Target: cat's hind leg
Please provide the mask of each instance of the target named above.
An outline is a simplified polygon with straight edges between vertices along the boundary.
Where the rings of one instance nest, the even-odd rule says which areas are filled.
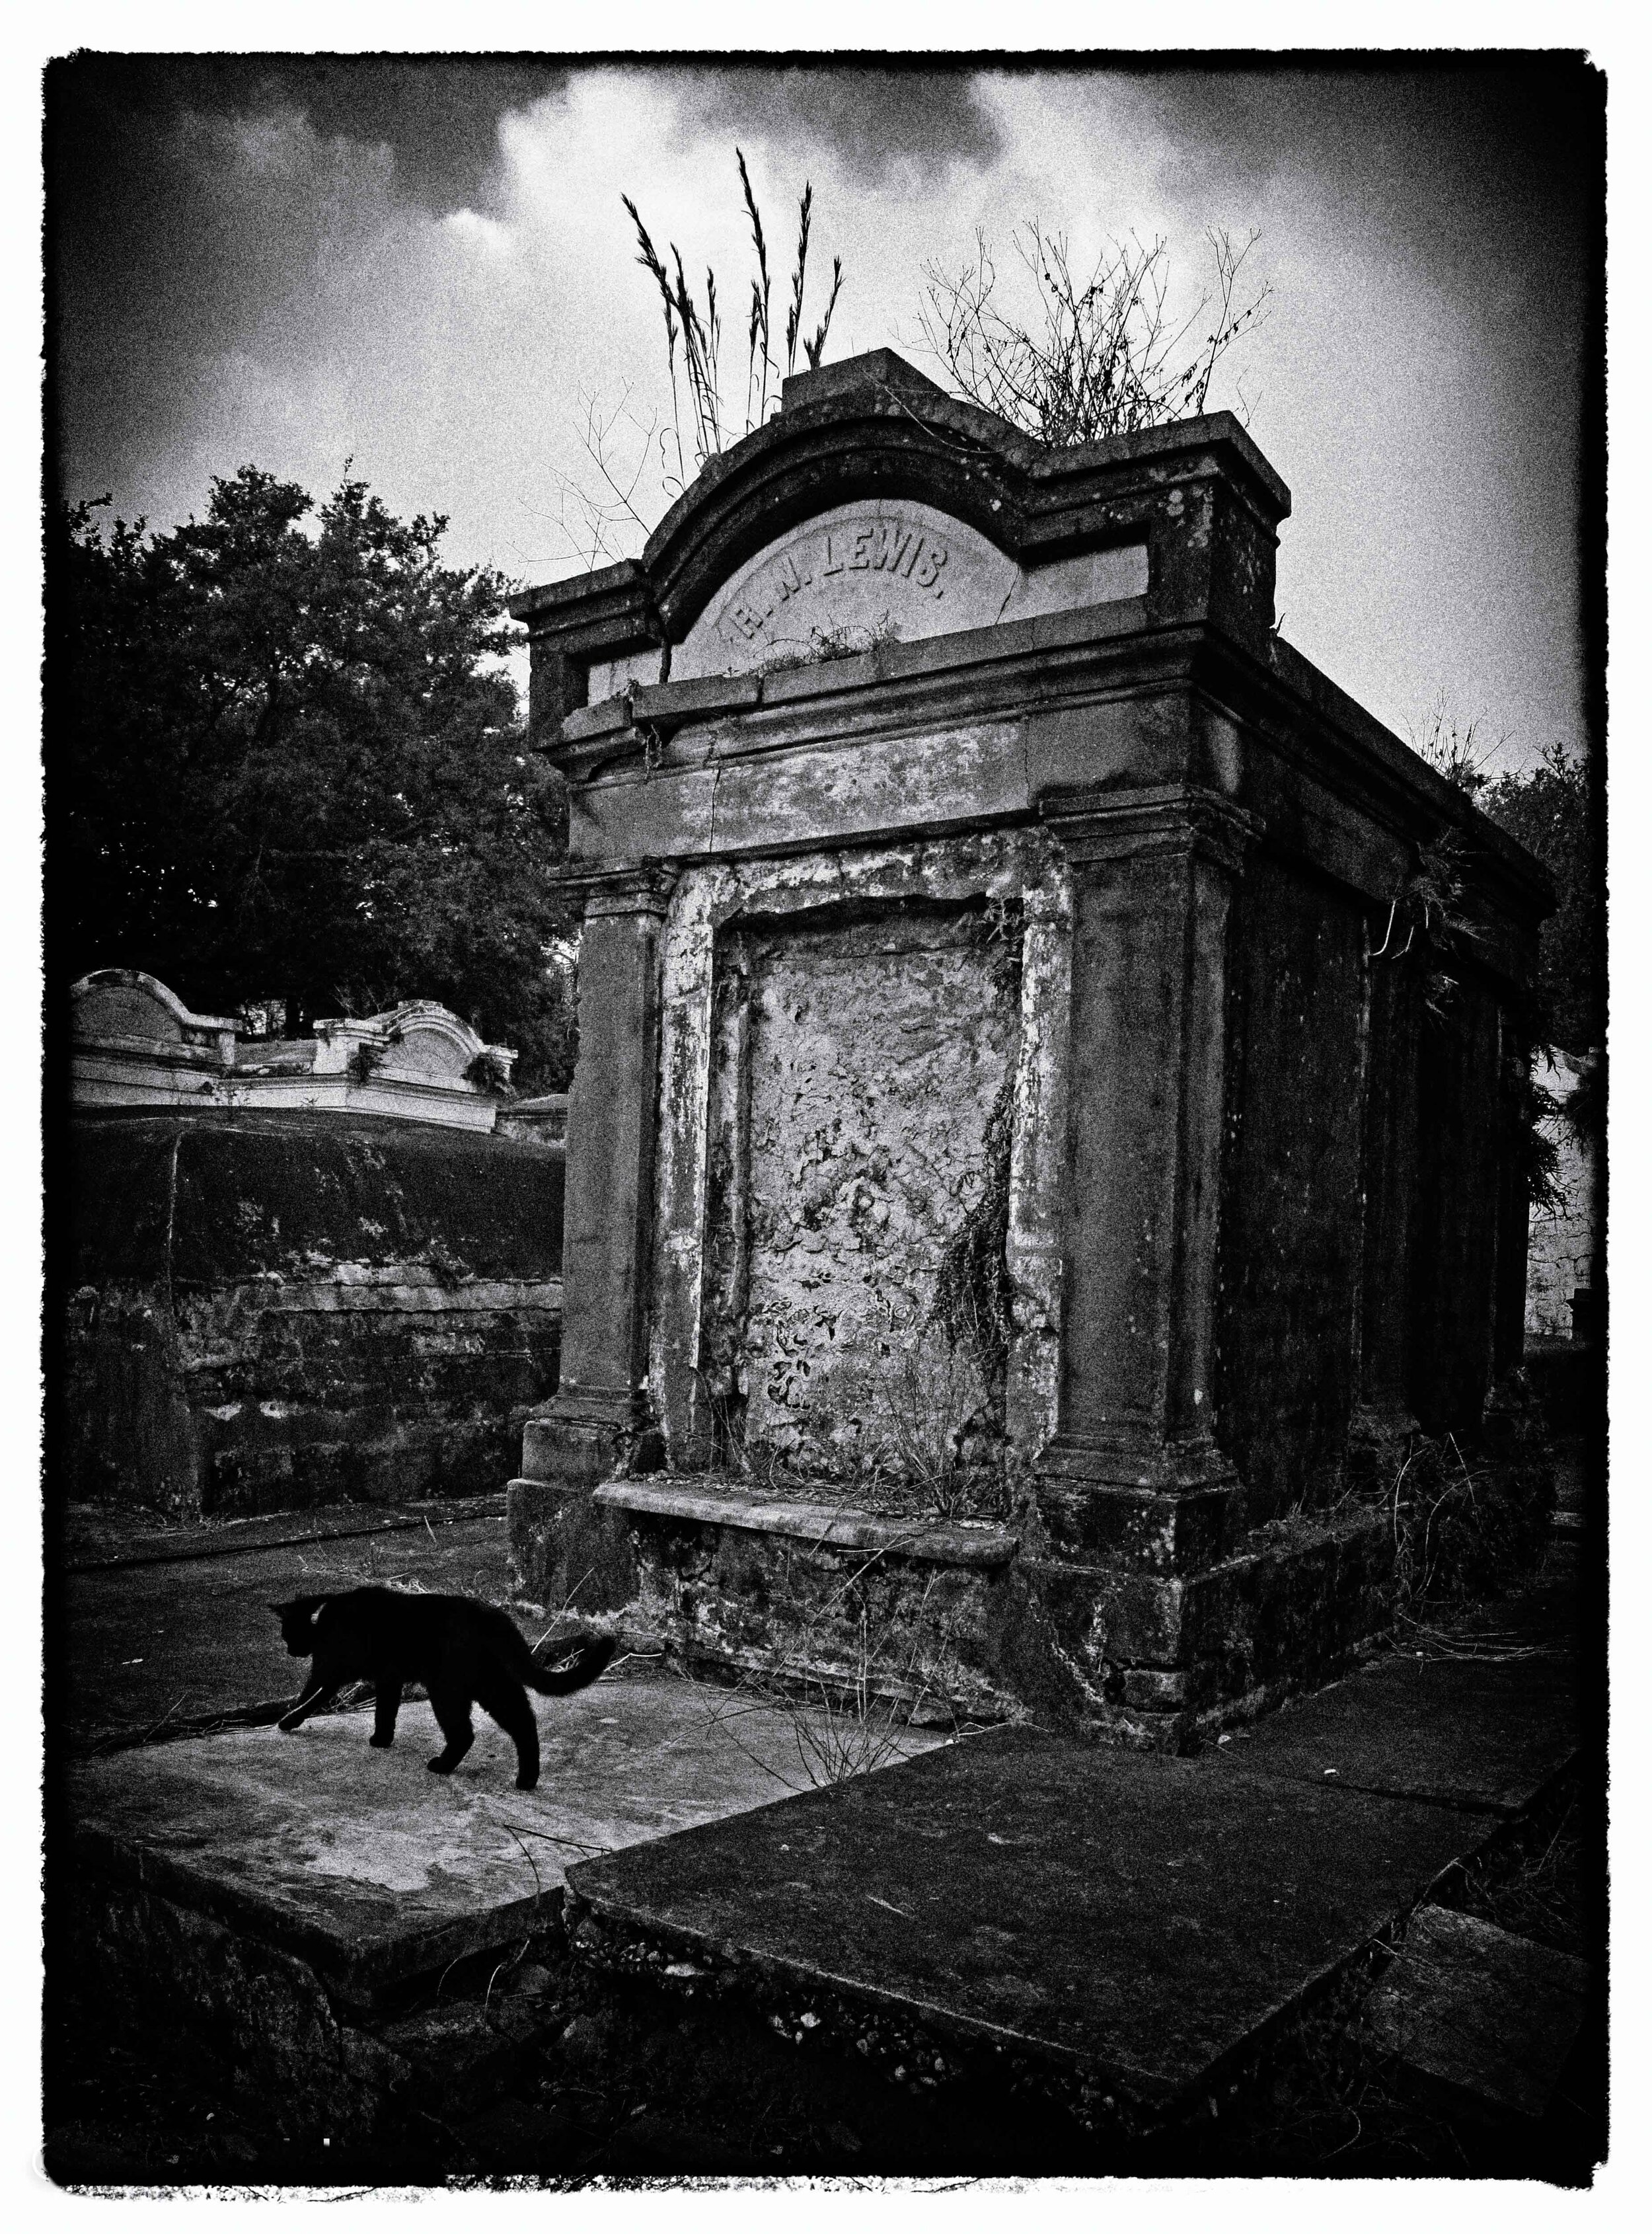
[[[464,1690],[432,1685],[429,1691],[430,1704],[446,1741],[442,1752],[429,1760],[427,1767],[433,1773],[444,1775],[451,1773],[472,1747],[475,1736],[470,1718],[471,1698]]]
[[[375,1686],[375,1724],[369,1742],[374,1747],[389,1748],[393,1743],[402,1687],[402,1677],[397,1676],[380,1676]]]
[[[517,1788],[526,1792],[536,1787],[539,1771],[539,1751],[537,1725],[533,1712],[522,1687],[503,1674],[491,1676],[486,1685],[478,1689],[478,1702],[514,1741],[518,1758]]]

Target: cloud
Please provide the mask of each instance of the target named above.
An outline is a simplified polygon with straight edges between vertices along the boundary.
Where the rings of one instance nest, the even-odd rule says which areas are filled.
[[[844,172],[867,186],[959,164],[983,167],[1000,153],[999,131],[968,72],[881,62],[864,69],[824,67],[775,69],[760,64],[715,71],[691,82],[695,106],[706,127],[739,131],[761,127],[769,138],[806,143],[832,154]]]
[[[578,552],[559,523],[568,483],[596,477],[578,438],[585,396],[617,411],[611,461],[650,524],[670,498],[656,423],[671,410],[659,309],[618,197],[633,194],[659,245],[677,244],[698,293],[716,269],[737,432],[750,247],[732,150],[744,147],[768,229],[779,328],[804,178],[815,188],[806,328],[819,317],[833,255],[846,264],[831,354],[894,344],[926,367],[917,323],[924,263],[957,265],[984,231],[1013,289],[1012,229],[1030,213],[1071,233],[1075,270],[1113,233],[1165,234],[1184,311],[1198,304],[1210,223],[1263,229],[1252,268],[1276,286],[1271,317],[1231,361],[1257,409],[1251,430],[1294,489],[1279,570],[1287,635],[1402,732],[1448,682],[1463,708],[1533,741],[1579,731],[1575,516],[1591,185],[1587,131],[1543,137],[1520,83],[1470,71],[843,69],[649,63],[537,71],[460,62],[431,76],[257,58],[216,75],[181,66],[59,80],[50,175],[56,363],[67,483],[167,521],[201,506],[210,476],[249,460],[322,492],[347,457],[395,509],[450,513],[454,555],[535,579],[571,570]],[[1551,67],[1554,116],[1588,121],[1578,74]],[[1242,400],[1231,379],[1211,403]]]
[[[431,56],[315,56],[252,54],[214,56],[79,56],[50,66],[47,99],[60,133],[73,142],[76,168],[96,167],[99,147],[112,125],[162,139],[184,114],[234,119],[290,111],[304,118],[320,140],[343,139],[389,151],[399,194],[440,216],[479,197],[496,164],[498,120],[511,109],[526,107],[567,82],[566,68],[552,61]]]

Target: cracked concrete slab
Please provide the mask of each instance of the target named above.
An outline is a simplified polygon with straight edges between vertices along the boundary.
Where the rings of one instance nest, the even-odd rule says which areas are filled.
[[[1574,1663],[1562,1648],[1527,1647],[1512,1656],[1480,1658],[1394,1654],[1367,1663],[1339,1684],[1286,1705],[1250,1731],[1237,1732],[1216,1754],[1224,1770],[1316,1783],[1336,1782],[1357,1790],[1505,1815],[1516,1813],[1575,1756],[1579,1744],[1580,1710]]]
[[[717,1954],[796,1986],[900,2011],[942,2037],[1094,2074],[1148,2113],[1161,2110],[1381,1931],[1451,1864],[1478,1848],[1493,1827],[1479,1814],[1188,1760],[1127,1754],[1016,1728],[979,1736],[878,1778],[816,1791],[746,1816],[573,1866],[569,1891],[605,1928]]]
[[[810,1787],[812,1766],[833,1734],[825,1715],[652,1674],[604,1681],[539,1714],[543,1767],[536,1792],[516,1792],[512,1742],[479,1712],[475,1747],[450,1779],[425,1771],[441,1741],[427,1703],[404,1703],[392,1750],[369,1747],[369,1714],[317,1716],[291,1735],[268,1727],[231,1731],[75,1764],[67,1774],[69,1804],[82,1854],[103,1872],[126,1878],[301,1955],[339,1989],[363,1999],[390,1982],[510,1941],[539,1920],[572,1861],[752,1809]],[[893,1761],[943,1743],[933,1733],[886,1732],[885,1758]]]

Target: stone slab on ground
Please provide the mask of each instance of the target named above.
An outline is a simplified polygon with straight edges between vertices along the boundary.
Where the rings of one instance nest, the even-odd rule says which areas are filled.
[[[747,1966],[755,1978],[788,1980],[800,2005],[839,1996],[867,2010],[896,2009],[941,2038],[1092,2075],[1150,2117],[1163,2110],[1392,1922],[1451,1864],[1478,1847],[1492,1828],[1483,1815],[1192,1760],[1104,1750],[1021,1728],[975,1737],[876,1777],[810,1792],[750,1814],[573,1866],[569,1891],[600,1935],[682,1946],[688,1959]]]
[[[287,1655],[269,1604],[298,1593],[338,1591],[369,1583],[460,1592],[508,1604],[507,1546],[495,1509],[427,1525],[423,1522],[365,1536],[316,1534],[264,1546],[225,1542],[212,1556],[152,1564],[112,1565],[69,1572],[50,1594],[57,1643],[49,1653],[48,1709],[55,1736],[75,1752],[120,1744],[297,1697],[305,1666]]]
[[[1516,1813],[1575,1756],[1579,1746],[1580,1715],[1573,1664],[1559,1649],[1528,1648],[1527,1656],[1486,1658],[1390,1655],[1368,1662],[1344,1681],[1283,1708],[1216,1750],[1224,1773],[1267,1775],[1313,1784],[1334,1782],[1361,1791],[1501,1814]]]
[[[486,1519],[496,1525],[506,1519],[506,1497],[497,1491],[473,1497],[421,1499],[394,1505],[360,1504],[322,1506],[179,1526],[148,1508],[100,1504],[70,1504],[58,1523],[60,1562],[69,1571],[221,1558],[235,1551],[253,1550],[428,1528],[437,1532],[457,1524]]]
[[[1410,1918],[1403,1944],[1367,2005],[1374,2043],[1427,2076],[1495,2110],[1537,2119],[1546,2112],[1582,2023],[1590,1972],[1585,1963],[1466,1914],[1425,1904]]]
[[[606,1679],[539,1714],[542,1776],[534,1793],[516,1792],[512,1742],[479,1712],[476,1745],[451,1778],[431,1777],[424,1766],[442,1742],[428,1704],[404,1703],[392,1750],[369,1747],[370,1715],[317,1715],[295,1734],[251,1728],[77,1762],[67,1772],[67,1799],[80,1853],[102,1872],[128,1878],[301,1956],[344,1996],[369,2004],[376,1990],[472,1953],[505,1946],[552,1917],[543,1904],[561,1888],[569,1862],[757,1807],[810,1785],[806,1749],[818,1715],[763,1706],[736,1694],[653,1675]],[[942,1741],[917,1731],[899,1734],[890,1758],[922,1751]]]

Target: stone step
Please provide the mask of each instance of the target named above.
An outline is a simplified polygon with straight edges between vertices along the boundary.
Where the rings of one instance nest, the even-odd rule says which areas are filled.
[[[1427,1904],[1413,1914],[1397,1956],[1370,1998],[1368,2013],[1374,2043],[1424,2076],[1493,2113],[1537,2120],[1546,2113],[1582,2024],[1590,1976],[1588,1964],[1465,1913]]]
[[[706,1488],[696,1480],[671,1482],[615,1479],[597,1486],[592,1503],[627,1513],[712,1528],[731,1528],[802,1543],[813,1549],[848,1550],[887,1554],[937,1565],[989,1569],[1002,1566],[1013,1557],[1020,1540],[1015,1532],[996,1522],[926,1516],[898,1516],[859,1509],[849,1505],[757,1496],[731,1483]]]

